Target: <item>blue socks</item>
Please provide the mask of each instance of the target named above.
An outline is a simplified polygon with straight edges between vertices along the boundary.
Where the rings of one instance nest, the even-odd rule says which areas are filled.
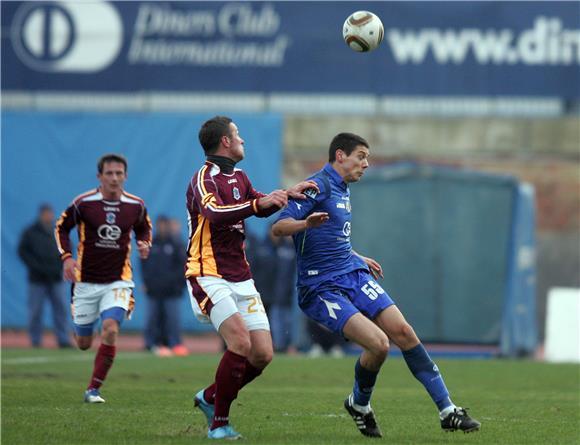
[[[417,380],[421,382],[426,389],[430,396],[437,406],[440,412],[453,405],[449,397],[449,393],[436,365],[431,359],[423,345],[420,343],[408,351],[402,351],[403,356],[410,370]]]
[[[355,364],[355,379],[353,389],[353,393],[354,403],[361,406],[365,406],[369,404],[373,389],[378,375],[378,371],[371,371],[363,367],[360,362],[360,357]]]

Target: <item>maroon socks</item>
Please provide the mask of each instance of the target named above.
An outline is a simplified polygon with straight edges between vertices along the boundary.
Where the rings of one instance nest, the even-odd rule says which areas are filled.
[[[105,380],[108,372],[113,363],[116,352],[116,346],[107,345],[102,343],[99,348],[95,357],[93,373],[89,384],[88,389],[92,388],[99,389]]]
[[[241,387],[244,379],[247,358],[227,350],[221,360],[216,373],[215,382],[215,413],[211,428],[214,429],[228,424],[230,407],[233,401],[236,397]]]

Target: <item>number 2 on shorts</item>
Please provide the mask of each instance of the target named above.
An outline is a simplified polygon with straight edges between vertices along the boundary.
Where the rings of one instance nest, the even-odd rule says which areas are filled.
[[[265,313],[265,310],[263,304],[259,295],[258,295],[247,298],[247,300],[250,302],[248,306],[248,313],[255,313],[260,312]]]

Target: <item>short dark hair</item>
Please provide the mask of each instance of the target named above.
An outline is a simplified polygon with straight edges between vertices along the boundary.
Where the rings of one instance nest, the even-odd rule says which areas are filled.
[[[231,132],[230,123],[233,122],[231,118],[224,116],[215,116],[204,123],[201,127],[198,135],[199,141],[204,150],[205,154],[213,154],[217,149],[223,136],[231,136]]]
[[[128,167],[127,159],[123,156],[118,154],[109,153],[102,156],[99,160],[97,165],[99,174],[103,174],[104,163],[115,162],[121,163],[124,165],[125,173],[127,173]]]
[[[336,150],[340,149],[345,152],[348,157],[358,145],[362,145],[369,148],[368,142],[362,137],[352,133],[340,133],[333,138],[330,144],[329,151],[329,162],[331,163],[336,160]]]
[[[52,205],[51,205],[47,203],[42,203],[39,205],[38,212],[39,214],[43,213],[46,211],[54,212]]]

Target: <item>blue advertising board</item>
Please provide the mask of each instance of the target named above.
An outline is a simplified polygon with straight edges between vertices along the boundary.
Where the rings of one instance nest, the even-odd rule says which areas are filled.
[[[580,2],[194,2],[182,1],[152,2],[60,1],[56,2],[2,2],[2,90],[7,91],[65,91],[132,92],[152,91],[369,94],[379,95],[512,96],[543,96],[577,100],[580,95]],[[356,10],[370,10],[380,17],[386,29],[381,47],[370,53],[357,53],[349,49],[342,40],[342,25],[346,17]]]

